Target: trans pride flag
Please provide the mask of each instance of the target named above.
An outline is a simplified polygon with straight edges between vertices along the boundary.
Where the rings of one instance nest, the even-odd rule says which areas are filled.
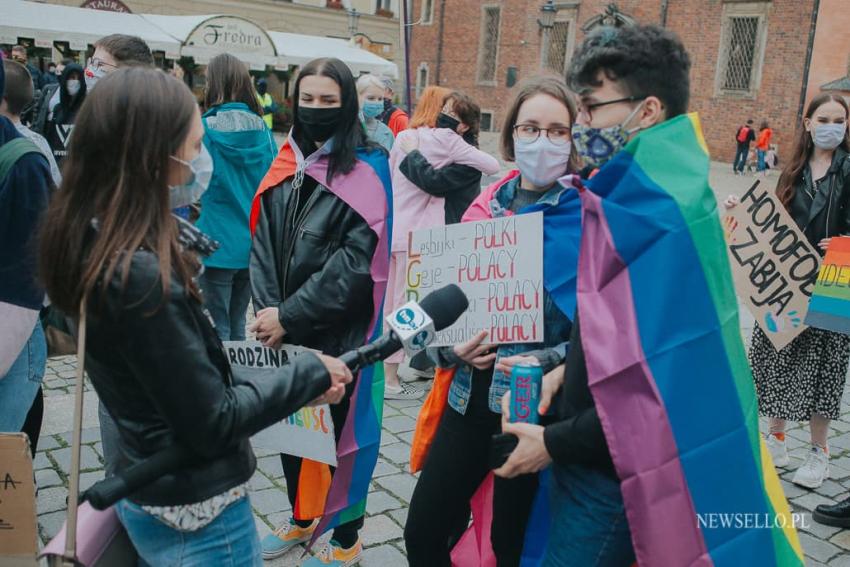
[[[583,225],[578,274],[577,299],[590,386],[621,485],[638,563],[642,567],[776,565],[803,565],[803,555],[791,515],[772,462],[758,432],[757,402],[739,328],[736,300],[715,198],[708,184],[709,157],[696,114],[674,118],[640,134],[590,181],[582,193]]]

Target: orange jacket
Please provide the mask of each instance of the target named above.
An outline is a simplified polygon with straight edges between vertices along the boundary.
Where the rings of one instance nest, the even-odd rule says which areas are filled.
[[[771,128],[765,128],[759,132],[756,143],[756,148],[763,151],[767,151],[769,149],[769,145],[772,138],[773,132]]]
[[[397,108],[391,115],[388,121],[388,126],[395,137],[402,131],[408,129],[409,117],[403,110]]]

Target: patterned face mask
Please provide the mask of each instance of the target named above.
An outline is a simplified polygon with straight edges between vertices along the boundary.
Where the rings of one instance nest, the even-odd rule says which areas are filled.
[[[575,123],[572,128],[572,134],[576,149],[586,165],[596,168],[600,167],[606,163],[617,153],[624,148],[632,134],[640,130],[640,126],[629,129],[625,126],[634,118],[643,105],[641,104],[634,109],[623,122],[614,126],[603,128],[595,128]]]

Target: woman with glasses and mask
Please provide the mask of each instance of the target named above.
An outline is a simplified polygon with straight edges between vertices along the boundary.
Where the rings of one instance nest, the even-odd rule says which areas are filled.
[[[399,133],[390,156],[394,199],[393,203],[395,220],[385,314],[388,315],[405,303],[408,233],[422,229],[446,225],[447,210],[458,210],[447,203],[456,193],[467,205],[472,201],[469,197],[469,184],[439,184],[449,179],[456,167],[465,166],[478,172],[490,175],[498,173],[500,166],[498,160],[477,148],[476,143],[480,113],[478,106],[466,96],[448,91],[445,95],[440,87],[428,87],[420,98],[420,104],[408,130]],[[401,351],[386,360],[384,365],[386,378],[385,399],[419,399],[424,392],[401,383],[398,377],[398,368],[404,357]],[[402,172],[401,165],[409,157],[421,164],[448,174],[434,184],[425,178],[429,174],[415,167],[407,160],[407,173]],[[425,113],[428,108],[436,110],[430,117]],[[459,219],[461,212],[455,214],[454,223]],[[416,182],[425,182],[423,187]],[[457,200],[451,199],[453,206]]]
[[[447,403],[411,501],[405,532],[405,542],[411,567],[450,566],[450,545],[468,525],[470,498],[489,473],[491,437],[501,431],[501,399],[510,386],[510,375],[494,367],[497,360],[535,349],[560,346],[556,351],[558,360],[547,361],[547,366],[553,366],[563,359],[571,327],[570,321],[546,291],[543,295],[544,317],[544,342],[536,344],[483,344],[488,334],[483,332],[467,343],[430,351],[439,367],[454,370]],[[535,78],[522,85],[506,115],[501,141],[502,157],[518,166],[504,178],[483,191],[466,212],[462,221],[473,221],[543,210],[544,215],[565,210],[571,201],[574,220],[567,228],[572,237],[551,233],[544,241],[558,241],[558,250],[544,246],[544,281],[566,263],[564,249],[573,246],[572,256],[577,257],[577,235],[581,231],[577,196],[559,183],[559,179],[578,168],[578,161],[571,142],[571,130],[576,117],[574,101],[562,79],[553,77]],[[531,474],[512,479],[495,478],[490,542],[500,566],[519,566],[526,526],[538,485],[537,474]],[[544,232],[551,229],[544,219]]]
[[[261,566],[260,544],[247,494],[247,484],[257,465],[248,438],[312,401],[340,401],[352,376],[341,361],[308,353],[258,379],[244,376],[236,382],[221,344],[203,308],[196,280],[201,257],[215,250],[217,244],[192,225],[170,214],[174,204],[186,204],[204,189],[203,127],[197,105],[188,87],[159,70],[137,67],[119,70],[104,78],[82,106],[65,167],[62,190],[55,195],[41,229],[40,276],[53,303],[66,314],[83,314],[79,325],[86,325],[85,368],[94,387],[120,432],[116,472],[120,473],[177,444],[190,456],[189,462],[116,503],[115,509],[144,565]]]
[[[337,356],[362,345],[378,330],[388,269],[391,190],[386,151],[367,140],[359,116],[359,103],[354,79],[346,64],[335,58],[323,58],[312,61],[301,70],[294,91],[294,124],[288,139],[259,188],[250,217],[254,236],[251,254],[250,275],[257,318],[251,329],[266,346],[276,347],[285,342]],[[263,556],[270,560],[311,539],[323,510],[307,510],[303,505],[305,499],[325,501],[315,483],[321,478],[328,478],[327,465],[289,455],[280,455],[294,516],[263,540]],[[360,561],[362,547],[358,533],[364,522],[362,514],[335,527],[332,541],[303,565],[353,565]],[[341,404],[330,409],[338,444],[349,412],[369,406],[377,423],[382,405],[369,396],[382,390],[379,373],[374,373],[375,383],[363,383],[354,405],[350,388]],[[379,443],[376,429],[373,440]]]

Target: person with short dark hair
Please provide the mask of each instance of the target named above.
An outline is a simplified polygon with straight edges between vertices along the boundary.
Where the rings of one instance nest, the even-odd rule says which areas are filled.
[[[29,62],[27,50],[23,45],[14,45],[11,50],[11,58],[26,67],[32,78],[33,87],[35,90],[39,90],[43,88],[45,83],[41,72],[38,67]]]
[[[6,84],[5,91],[0,100],[0,114],[11,120],[20,134],[29,139],[38,146],[48,161],[54,185],[58,187],[61,182],[61,174],[48,142],[44,137],[30,129],[21,122],[21,114],[31,103],[33,99],[32,81],[27,68],[14,60],[2,60],[6,76]]]
[[[743,175],[750,149],[750,145],[755,139],[755,132],[753,126],[754,120],[748,119],[745,125],[740,126],[736,133],[736,152],[735,159],[733,163],[733,171],[738,175]]]
[[[495,471],[496,475],[507,478],[540,470],[552,463],[551,489],[554,512],[544,565],[589,565],[617,567],[631,564],[635,557],[618,474],[611,456],[594,399],[589,386],[580,323],[577,314],[574,319],[565,363],[544,377],[542,407],[552,405],[557,419],[545,426],[503,423],[503,430],[518,436],[518,445],[504,465]],[[690,58],[680,40],[671,32],[655,26],[628,26],[620,28],[604,27],[590,34],[575,52],[568,73],[569,84],[579,97],[578,123],[573,127],[573,137],[579,153],[589,168],[599,168],[601,176],[607,164],[638,134],[686,112],[688,106]],[[501,361],[503,372],[529,359],[521,356]],[[551,358],[550,351],[530,358],[541,363]],[[503,408],[508,409],[508,396],[503,399]]]
[[[0,165],[0,187],[0,321],[0,432],[20,432],[25,426],[28,411],[37,398],[46,364],[47,350],[44,333],[38,317],[46,296],[43,288],[37,281],[36,272],[35,235],[43,213],[47,206],[52,183],[46,159],[38,147],[19,133],[12,121],[0,115]],[[13,67],[21,72],[15,81],[29,81],[28,71],[21,64],[5,61],[0,66],[0,98],[5,94],[5,69]],[[40,425],[38,421],[32,430],[27,430],[34,451]]]
[[[52,84],[58,84],[58,75],[56,62],[50,61],[47,66],[47,72],[43,74],[44,84],[46,86]]]
[[[122,34],[112,34],[99,39],[94,45],[95,51],[88,61],[86,68],[86,81],[89,89],[93,88],[96,82],[110,72],[122,67],[135,66],[154,66],[154,60],[149,46],[140,37]]]

